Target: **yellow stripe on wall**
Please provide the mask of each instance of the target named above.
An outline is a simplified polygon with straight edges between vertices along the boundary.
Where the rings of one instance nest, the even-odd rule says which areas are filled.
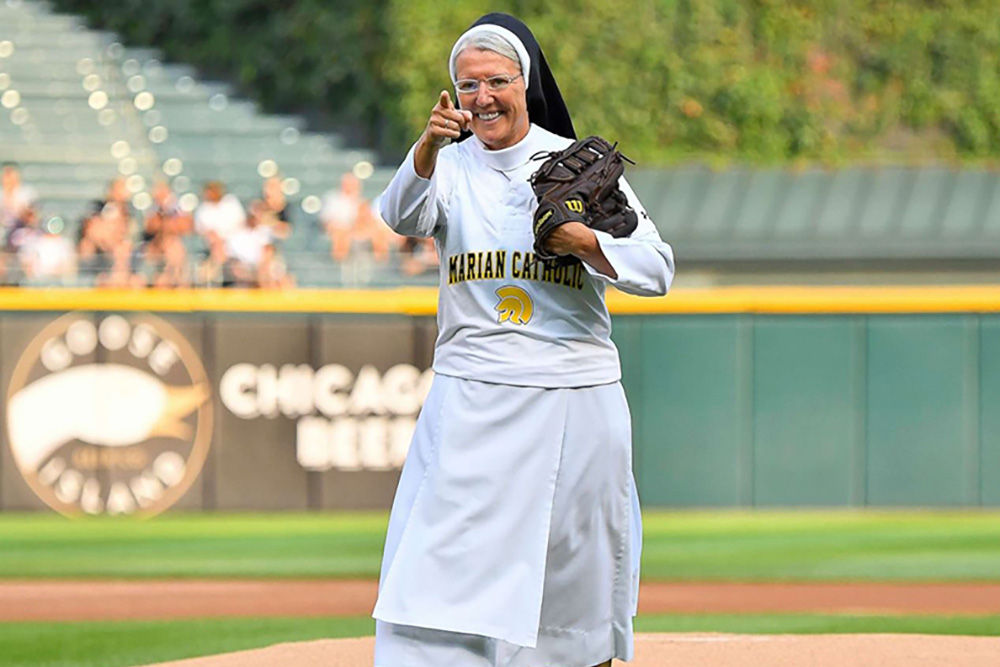
[[[677,290],[664,299],[645,299],[616,292],[608,294],[607,301],[612,312],[619,314],[683,314],[716,313],[805,314],[1000,312],[1000,287],[975,285],[977,286],[833,287],[771,286],[729,287]]]
[[[302,289],[283,291],[223,289],[215,290],[156,290],[0,288],[0,311],[64,311],[75,310],[168,312],[333,313],[432,315],[436,312],[437,288],[405,287],[384,290]],[[640,298],[610,290],[606,299],[613,314],[720,314],[731,313],[797,314],[1000,312],[1000,286],[970,286],[842,287],[759,286],[676,289],[668,297]]]

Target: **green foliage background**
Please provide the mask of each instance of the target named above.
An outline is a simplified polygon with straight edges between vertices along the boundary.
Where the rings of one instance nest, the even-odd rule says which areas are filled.
[[[270,109],[297,111],[363,128],[367,140],[390,153],[402,151],[420,132],[439,91],[448,85],[446,60],[455,39],[478,16],[488,11],[509,11],[526,21],[539,38],[571,109],[579,134],[597,133],[621,141],[627,152],[648,164],[695,160],[733,160],[752,163],[864,161],[988,160],[1000,156],[1000,14],[994,0],[567,0],[558,3],[533,0],[340,0],[291,0],[280,4],[261,0],[58,0],[59,7],[87,13],[95,23],[120,32],[130,41],[161,46],[171,58],[229,75]]]

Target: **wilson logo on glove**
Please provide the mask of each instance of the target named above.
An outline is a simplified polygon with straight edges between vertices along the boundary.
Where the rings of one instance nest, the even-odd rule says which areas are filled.
[[[627,237],[637,229],[638,220],[618,182],[624,171],[624,162],[631,162],[617,150],[617,144],[612,145],[600,137],[592,136],[575,142],[564,150],[538,154],[535,159],[545,159],[542,165],[529,179],[539,204],[534,217],[534,252],[538,259],[555,266],[576,264],[580,259],[572,255],[560,256],[550,251],[547,246],[548,237],[563,223],[579,221],[592,229],[605,232],[616,238]]]

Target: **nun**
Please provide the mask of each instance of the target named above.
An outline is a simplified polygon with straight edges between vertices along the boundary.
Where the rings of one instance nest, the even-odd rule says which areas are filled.
[[[631,237],[615,238],[574,221],[561,226],[549,239],[549,250],[580,260],[558,267],[534,259],[532,217],[537,204],[529,182],[540,153],[564,149],[576,138],[571,118],[541,49],[528,27],[511,16],[493,13],[481,18],[455,42],[448,64],[455,95],[442,90],[425,129],[379,200],[382,217],[398,234],[433,238],[441,259],[433,382],[421,412],[398,486],[388,526],[376,605],[375,667],[592,667],[632,658],[641,543],[639,504],[632,472],[630,417],[604,295],[607,285],[637,296],[666,295],[674,273],[673,255],[624,178],[619,183],[640,221]]]

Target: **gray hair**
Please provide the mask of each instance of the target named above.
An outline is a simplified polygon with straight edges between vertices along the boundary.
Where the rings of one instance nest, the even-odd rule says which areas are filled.
[[[514,46],[500,35],[488,32],[475,32],[463,36],[453,49],[454,54],[452,60],[450,70],[455,71],[458,57],[463,51],[469,48],[494,52],[513,61],[518,67],[518,72],[523,72],[521,62],[517,51]]]

